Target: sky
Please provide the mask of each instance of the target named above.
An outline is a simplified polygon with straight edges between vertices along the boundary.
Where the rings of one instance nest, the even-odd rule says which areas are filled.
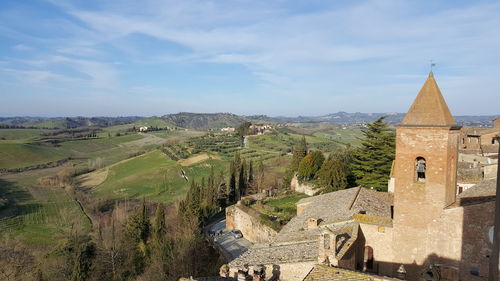
[[[80,0],[76,1],[38,0],[0,0],[0,116],[149,116],[180,112],[228,112],[247,115],[262,114],[273,116],[316,116],[340,111],[353,112],[406,112],[423,84],[434,62],[433,72],[453,115],[485,115],[500,114],[500,1],[436,1],[372,0],[368,1],[264,0],[217,0],[211,1],[171,0]]]

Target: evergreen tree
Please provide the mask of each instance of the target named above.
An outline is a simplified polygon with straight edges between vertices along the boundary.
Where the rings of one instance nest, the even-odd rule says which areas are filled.
[[[347,180],[347,176],[345,172],[344,165],[332,155],[323,163],[321,168],[318,172],[316,176],[317,180],[315,181],[320,185],[321,189],[316,193],[325,193],[339,190],[344,189],[348,186]]]
[[[304,181],[308,181],[314,178],[316,174],[319,170],[324,162],[324,158],[323,154],[319,151],[313,151],[305,156],[301,161],[299,165],[298,172],[298,179]]]
[[[246,167],[246,162],[244,159],[241,165],[239,176],[238,186],[239,192],[239,196],[238,200],[242,198],[241,197],[246,195],[247,190],[247,186]]]
[[[125,230],[127,235],[134,241],[138,243],[141,242],[145,244],[149,236],[150,229],[150,225],[147,213],[147,209],[144,198],[143,203],[140,209],[135,211],[129,218],[127,221],[126,228]]]
[[[354,162],[352,166],[354,175],[356,176],[356,181],[358,184],[368,188],[373,187],[379,190],[387,191],[387,186],[393,161],[395,156],[395,136],[393,132],[384,121],[385,117],[381,117],[374,122],[375,123],[368,124],[368,129],[363,130],[362,146],[355,152]]]
[[[298,145],[293,147],[293,154],[292,161],[290,167],[292,171],[297,171],[299,167],[300,162],[307,154],[307,145],[306,140],[304,135]]]
[[[314,175],[313,168],[313,161],[312,156],[313,155],[309,154],[302,158],[300,162],[298,169],[297,175],[299,180],[303,181],[307,181],[311,179]]]
[[[161,240],[161,236],[162,238],[166,232],[165,212],[163,203],[159,203],[157,206],[154,219],[153,220],[153,228],[152,233],[153,231],[153,236],[157,241]]]
[[[250,160],[249,164],[248,175],[248,182],[249,186],[252,186],[254,181],[254,177],[253,164],[253,160]]]
[[[233,162],[231,163],[230,164],[230,177],[227,195],[228,197],[228,205],[235,203],[237,199],[237,195],[236,178],[236,168],[234,164],[234,162]]]
[[[262,159],[259,161],[258,168],[258,192],[260,192],[264,182],[264,174],[265,168]]]

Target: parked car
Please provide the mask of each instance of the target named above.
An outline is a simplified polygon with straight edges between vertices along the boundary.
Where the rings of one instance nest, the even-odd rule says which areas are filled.
[[[243,236],[240,230],[231,230],[231,236],[232,234],[234,238],[239,239],[237,238],[242,238]]]

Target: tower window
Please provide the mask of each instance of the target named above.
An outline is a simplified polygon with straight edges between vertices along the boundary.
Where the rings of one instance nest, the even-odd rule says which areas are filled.
[[[425,158],[421,157],[417,157],[415,167],[416,165],[416,181],[421,183],[425,182],[426,176],[426,171],[427,167],[426,166],[426,162]]]

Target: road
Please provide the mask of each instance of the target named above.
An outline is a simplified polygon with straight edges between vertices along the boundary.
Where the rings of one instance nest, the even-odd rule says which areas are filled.
[[[216,236],[214,240],[214,244],[216,244],[224,256],[230,261],[236,258],[248,250],[252,245],[249,241],[244,238],[245,237],[236,239],[229,232],[225,231],[226,222],[224,218],[210,225],[205,229],[206,233],[210,232],[215,233],[222,231],[222,234]]]

